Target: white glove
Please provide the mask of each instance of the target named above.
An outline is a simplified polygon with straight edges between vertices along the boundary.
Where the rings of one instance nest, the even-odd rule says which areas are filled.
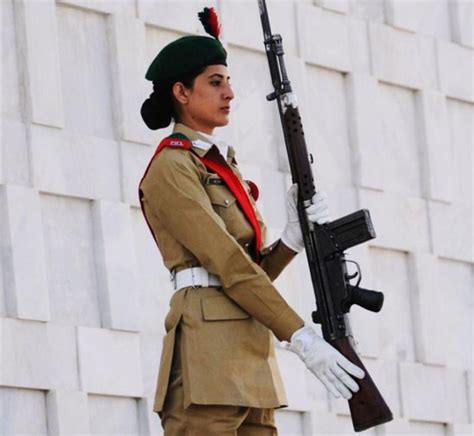
[[[287,223],[281,237],[283,243],[294,251],[299,252],[303,250],[304,246],[303,238],[299,221],[297,209],[298,186],[297,184],[293,184],[288,191],[286,204],[287,210]],[[315,193],[312,199],[312,204],[306,208],[308,218],[312,223],[324,224],[330,221],[329,209],[326,201],[327,195],[322,191]]]
[[[341,394],[345,399],[350,399],[353,392],[359,391],[359,387],[349,374],[361,379],[365,376],[364,371],[360,368],[352,363],[347,359],[337,350],[316,333],[311,326],[304,326],[293,333],[290,343],[284,342],[283,344],[285,348],[297,354],[305,364],[308,369],[324,384],[327,389],[334,397],[339,398]]]

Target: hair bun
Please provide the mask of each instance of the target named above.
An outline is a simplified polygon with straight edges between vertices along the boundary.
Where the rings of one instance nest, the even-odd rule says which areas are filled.
[[[170,125],[172,118],[172,114],[169,103],[162,98],[160,98],[160,95],[155,92],[150,95],[150,98],[146,99],[143,103],[141,109],[141,115],[143,120],[149,129],[156,130],[162,128],[168,127]]]

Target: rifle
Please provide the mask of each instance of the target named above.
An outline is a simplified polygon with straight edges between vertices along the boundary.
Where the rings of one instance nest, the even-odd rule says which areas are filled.
[[[344,250],[375,238],[375,233],[368,210],[363,209],[326,224],[319,225],[308,220],[305,210],[316,191],[297,102],[287,75],[283,57],[284,54],[281,35],[271,33],[269,18],[265,0],[258,0],[264,38],[264,42],[274,91],[266,97],[268,101],[277,100],[293,183],[298,184],[298,214],[316,300],[317,311],[312,312],[313,323],[321,324],[323,338],[353,363],[363,369],[366,375],[362,380],[357,380],[360,390],[349,399],[349,404],[354,430],[358,432],[393,420],[391,412],[353,347],[350,339],[351,333],[346,314],[354,304],[374,312],[380,311],[384,298],[381,292],[360,288],[361,272],[356,261],[357,273],[348,274]],[[358,282],[353,286],[350,281],[359,276]]]

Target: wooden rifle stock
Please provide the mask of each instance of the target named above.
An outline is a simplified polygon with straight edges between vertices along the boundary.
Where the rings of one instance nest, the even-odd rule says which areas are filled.
[[[365,373],[365,377],[361,379],[354,378],[359,386],[359,391],[353,394],[352,398],[348,401],[354,429],[357,432],[391,421],[393,417],[391,412],[365,367],[354,349],[353,349],[348,337],[329,342],[334,347],[350,361],[362,369]]]

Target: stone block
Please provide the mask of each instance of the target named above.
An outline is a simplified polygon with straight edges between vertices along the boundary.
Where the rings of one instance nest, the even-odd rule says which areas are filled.
[[[394,419],[394,420],[379,427],[377,427],[377,435],[383,436],[402,435],[418,436],[422,435],[437,436],[445,436],[445,424],[436,423],[420,421],[414,421],[406,419]]]
[[[470,369],[466,371],[466,376],[468,395],[470,410],[470,422],[474,422],[474,388],[473,371],[474,370]]]
[[[354,163],[355,181],[357,185],[375,189],[383,189],[386,163],[384,158],[386,151],[383,145],[383,129],[380,97],[378,83],[374,77],[365,74],[355,73],[349,73],[346,80],[347,88],[348,109],[349,113],[348,119],[349,125],[350,142],[354,155]]]
[[[429,244],[427,208],[426,202],[418,198],[386,193],[378,192],[365,189],[359,189],[359,207],[368,209],[370,211],[375,230],[376,230],[377,238],[369,242],[369,245],[391,249],[407,251],[428,251]]]
[[[287,395],[288,405],[291,410],[308,411],[309,400],[307,390],[304,389],[307,369],[298,357],[292,352],[284,350],[279,347],[276,347],[276,356],[281,373],[284,387]]]
[[[95,136],[91,136],[67,132],[42,126],[31,126],[31,145],[33,176],[34,184],[40,191],[86,198],[97,198],[113,200],[120,200],[121,195],[120,184],[120,168],[118,146],[117,142]]]
[[[57,0],[57,3],[74,7],[104,14],[119,14],[128,15],[130,18],[135,15],[135,6],[133,2],[126,1],[106,0],[96,0],[92,1],[88,0]]]
[[[24,35],[24,46],[22,51],[26,57],[26,75],[29,98],[28,102],[31,106],[31,119],[34,123],[58,127],[63,127],[64,123],[63,114],[63,101],[61,91],[61,77],[59,64],[58,41],[59,43],[56,16],[55,0],[35,1],[21,0],[18,4],[22,22]]]
[[[318,5],[324,8],[324,9],[331,10],[337,12],[343,13],[347,13],[349,9],[349,0],[313,0],[314,4]]]
[[[278,434],[285,436],[302,436],[306,433],[303,432],[303,413],[293,410],[289,410],[291,409],[277,409],[275,412],[275,422],[278,429]]]
[[[379,91],[380,117],[382,121],[382,145],[384,152],[382,159],[382,164],[384,172],[384,187],[386,191],[403,193],[420,197],[422,193],[421,185],[418,128],[416,114],[416,100],[415,93],[410,90],[386,84],[379,84]],[[371,165],[381,165],[375,159]]]
[[[470,422],[470,424],[462,424],[455,423],[451,424],[446,425],[446,431],[445,435],[448,436],[457,436],[466,435],[471,436],[473,433],[473,426]]]
[[[36,190],[19,186],[12,185],[3,187],[2,198],[3,207],[4,235],[3,241],[4,247],[3,260],[6,307],[10,317],[47,321],[50,319],[50,313],[45,262],[44,243],[42,231],[42,221],[39,196]]]
[[[365,20],[348,18],[349,40],[351,59],[351,71],[354,73],[363,73],[370,74],[371,68],[371,64],[368,35],[368,24]]]
[[[141,362],[141,367],[144,390],[143,396],[153,399],[155,394],[156,385],[160,359],[162,350],[162,339],[165,333],[164,324],[164,316],[159,317],[155,315],[155,331],[151,332],[140,332],[140,353],[142,357]]]
[[[59,391],[73,391],[79,389],[79,376],[78,365],[77,344],[75,327],[52,323],[47,323],[47,333],[50,345],[51,359],[51,371],[54,376],[51,380],[52,386]]]
[[[413,326],[411,314],[411,299],[412,287],[408,273],[408,258],[406,253],[398,251],[375,248],[370,249],[371,270],[374,274],[373,278],[375,285],[375,289],[384,293],[384,306],[380,314],[365,314],[367,318],[371,315],[378,318],[378,332],[380,343],[380,357],[387,359],[406,361],[413,361],[415,357],[413,333]]]
[[[137,400],[138,408],[138,414],[139,432],[140,436],[162,436],[163,432],[158,415],[152,411],[153,406],[153,402],[151,398],[141,398]]]
[[[119,203],[102,200],[96,200],[92,207],[92,213],[94,224],[94,246],[98,283],[98,293],[101,311],[102,326],[107,328],[134,331],[140,330],[138,312],[136,283],[137,279],[136,259],[133,245],[132,226],[129,206],[124,203]]]
[[[470,420],[470,413],[469,409],[470,403],[469,391],[467,381],[467,371],[455,368],[448,368],[446,375],[447,382],[450,392],[450,397],[457,400],[447,403],[452,423],[463,424],[469,424]]]
[[[421,89],[439,91],[440,88],[437,70],[437,58],[436,39],[421,34],[417,34],[418,51],[420,67],[422,72],[420,80],[421,80]]]
[[[138,413],[137,400],[134,398],[116,397],[93,395],[89,395],[88,399],[89,409],[90,435],[95,435],[138,435],[140,427],[138,420]]]
[[[438,261],[436,257],[427,253],[410,253],[408,262],[412,287],[411,300],[413,316],[413,332],[415,343],[415,353],[417,361],[426,364],[437,364],[442,365],[446,363],[445,360],[446,353],[445,344],[449,339],[445,324],[438,322],[445,317],[445,291],[439,287],[438,265]]]
[[[125,142],[120,143],[122,166],[122,197],[124,202],[136,207],[140,208],[138,192],[138,186],[149,162],[153,154],[156,149],[156,145],[150,147],[135,143]]]
[[[45,244],[47,271],[52,321],[58,324],[74,326],[74,325],[101,326],[97,292],[97,284],[94,254],[94,239],[90,201],[69,197],[54,196],[44,194],[41,199],[41,203]]]
[[[4,318],[0,320],[1,334],[1,360],[0,385],[46,390],[50,388],[52,382],[51,365],[51,350],[47,333],[47,325],[43,323],[32,321],[16,320],[9,318]]]
[[[230,45],[248,48],[264,52],[265,48],[263,41],[263,34],[258,5],[257,3],[241,2],[222,2],[219,9],[217,10],[222,24],[222,34],[225,42]],[[293,2],[267,2],[267,8],[270,19],[272,32],[282,36],[284,50],[286,55],[296,55],[298,48],[298,40],[297,32],[294,26],[288,26],[289,21],[293,22],[295,18],[295,8]],[[242,31],[242,23],[245,23],[245,32]]]
[[[46,418],[45,395],[43,391],[37,390],[24,389],[0,387],[0,403],[2,407],[2,413],[1,411],[2,420],[0,429],[3,436],[31,435],[40,436],[49,436],[47,419]]]
[[[474,83],[472,79],[474,59],[473,50],[459,45],[443,41],[437,41],[437,48],[438,70],[441,92],[451,97],[470,102],[474,102]],[[456,68],[451,67],[456,64]]]
[[[445,97],[440,93],[428,91],[419,91],[417,95],[418,116],[420,121],[421,156],[420,165],[422,169],[423,177],[422,185],[425,197],[448,202],[453,199],[453,179],[445,175],[454,173],[454,151],[449,136],[449,128],[446,103]]]
[[[427,2],[421,1],[416,2],[411,2],[395,0],[389,0],[385,2],[386,23],[398,28],[427,35],[438,38],[446,39],[450,39],[450,31],[448,7],[448,1]]]
[[[145,27],[143,21],[120,14],[111,17],[110,29],[113,42],[114,60],[112,64],[112,73],[115,80],[114,94],[117,100],[117,113],[119,128],[119,135],[121,139],[141,143],[148,143],[150,136],[138,110],[150,93],[151,83],[143,79],[147,68],[145,52],[146,45],[145,38]]]
[[[328,186],[329,184],[346,187],[352,185],[353,179],[353,169],[350,142],[348,131],[348,114],[344,75],[337,72],[315,67],[308,67],[308,81],[313,85],[308,90],[308,100],[317,101],[317,105],[313,104],[305,116],[309,123],[309,127],[306,127],[305,136],[309,153],[314,155],[313,173],[319,186]]]
[[[473,194],[473,186],[472,179],[473,169],[472,165],[473,157],[473,148],[474,128],[473,117],[474,119],[473,105],[462,101],[451,99],[447,99],[447,108],[450,130],[450,142],[453,149],[454,167],[452,172],[445,176],[453,180],[453,194],[452,201],[459,203],[468,203],[472,202]]]
[[[440,256],[460,261],[473,262],[472,239],[466,236],[472,234],[472,208],[467,204],[454,203],[454,204],[446,204],[434,201],[428,201],[428,208],[430,221],[432,244],[434,253]]]
[[[141,397],[143,392],[143,385],[141,371],[141,358],[139,346],[139,337],[136,333],[115,331],[83,327],[77,327],[77,333],[81,389],[89,393]],[[91,431],[94,431],[91,420]]]
[[[405,363],[401,362],[400,367],[401,393],[403,416],[409,418],[410,420],[425,421],[436,423],[445,423],[451,421],[451,414],[449,408],[446,407],[446,398],[449,398],[450,388],[447,383],[447,372],[445,368],[419,364]]]
[[[17,53],[17,45],[18,37],[16,33],[16,29],[17,25],[15,19],[19,20],[18,14],[14,15],[13,0],[8,0],[1,3],[2,21],[2,42],[0,47],[2,60],[2,68],[0,72],[2,99],[2,104],[0,109],[1,117],[1,122],[7,118],[13,121],[20,122],[24,119],[24,112],[21,106],[21,92],[20,83],[22,79],[20,74],[18,54]],[[3,134],[3,127],[0,133]]]
[[[377,1],[368,1],[350,0],[350,14],[360,19],[367,21],[379,23],[385,23],[385,3]]]
[[[473,22],[474,18],[474,6],[472,2],[464,0],[455,0],[449,2],[449,6],[451,29],[451,33],[453,41],[464,46],[474,48],[474,34],[473,30],[474,24]]]
[[[102,14],[58,4],[57,9],[57,18],[59,41],[59,58],[61,71],[64,106],[64,125],[67,130],[78,133],[105,138],[117,138],[117,128],[114,117],[114,110],[117,105],[114,99],[117,94],[113,86],[111,62],[112,52],[109,41],[107,17]]]
[[[304,414],[303,419],[303,425],[304,435],[326,435],[349,436],[354,434],[354,430],[351,418],[347,416],[337,415],[334,413],[324,413],[316,411],[317,412],[309,412]],[[376,428],[372,428],[364,431],[364,435],[368,435],[373,436],[378,435]]]
[[[0,181],[11,184],[26,185],[30,185],[30,178],[29,157],[27,135],[27,126],[21,122],[15,120],[8,117],[2,117],[1,122],[1,138],[2,142],[0,148],[2,159],[2,165],[0,165]]]
[[[474,279],[472,265],[464,262],[459,262],[440,258],[438,262],[438,288],[444,296],[444,309],[443,324],[445,329],[449,335],[449,340],[445,342],[445,359],[447,367],[468,369],[472,367],[473,338],[472,325],[472,290],[474,287]],[[462,334],[457,335],[452,332],[462,332]]]
[[[220,17],[220,15],[216,0],[205,2],[201,0],[195,1],[186,0],[178,2],[171,0],[160,1],[159,3],[146,0],[139,0],[137,3],[138,17],[146,23],[162,28],[167,29],[185,34],[197,34],[195,33],[205,34],[204,28],[198,19],[197,14],[205,7],[214,7]],[[186,13],[182,12],[186,9]]]
[[[418,50],[417,37],[411,33],[375,23],[369,23],[369,36],[372,58],[372,70],[374,75],[382,81],[400,85],[407,87],[416,89],[420,87],[422,74]]]
[[[164,318],[169,308],[169,301],[173,292],[172,286],[170,280],[170,275],[163,263],[162,257],[142,214],[141,210],[132,209],[132,216],[134,236],[135,250],[137,258],[137,268],[139,280],[137,289],[139,301],[141,324],[142,331],[159,335],[164,332]]]
[[[301,56],[309,63],[340,71],[346,72],[352,70],[349,37],[349,29],[348,20],[346,16],[309,5],[305,3],[297,3],[297,24],[299,31],[299,39],[301,50]],[[318,40],[318,44],[313,43]]]
[[[48,429],[48,436],[60,436],[83,434],[89,434],[89,417],[87,401],[87,396],[84,392],[76,391],[51,390],[47,393],[46,398]]]

